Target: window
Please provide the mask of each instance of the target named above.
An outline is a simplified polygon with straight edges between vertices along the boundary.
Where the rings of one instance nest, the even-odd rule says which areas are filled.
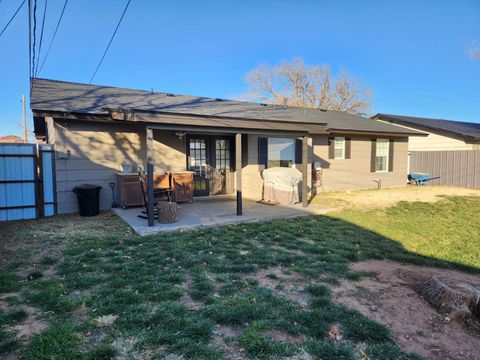
[[[290,167],[294,164],[295,160],[295,139],[285,138],[268,138],[268,167]]]
[[[334,140],[334,158],[337,159],[345,159],[345,137],[335,137]]]
[[[375,171],[380,172],[384,172],[388,171],[389,151],[389,140],[387,139],[377,139],[376,144],[375,168]]]

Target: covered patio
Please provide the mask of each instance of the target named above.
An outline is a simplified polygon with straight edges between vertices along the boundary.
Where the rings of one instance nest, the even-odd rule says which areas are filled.
[[[301,203],[290,206],[280,205],[271,206],[247,199],[243,199],[242,208],[242,216],[237,216],[236,211],[237,204],[235,196],[227,195],[220,195],[220,196],[196,198],[193,203],[185,203],[179,204],[179,221],[171,224],[161,224],[155,221],[153,226],[149,226],[147,219],[138,217],[139,212],[139,208],[133,208],[125,209],[119,208],[113,209],[115,213],[125,221],[134,231],[140,235],[147,235],[165,231],[178,231],[205,227],[209,227],[250,222],[265,221],[276,219],[310,215],[327,213],[328,209],[315,206],[303,207]]]
[[[145,125],[146,172],[147,194],[146,198],[148,219],[146,226],[170,230],[208,225],[215,225],[253,220],[257,218],[282,217],[303,214],[309,211],[299,209],[308,207],[308,167],[309,163],[308,148],[309,133],[326,133],[326,123],[292,123],[281,121],[264,120],[260,121],[240,118],[236,119],[226,119],[213,116],[204,117],[200,119],[185,115],[181,116],[135,109],[109,109],[110,117],[118,121],[132,121]],[[166,225],[156,225],[154,218],[154,166],[154,158],[162,155],[154,152],[154,135],[156,131],[172,131],[192,136],[196,134],[221,135],[231,135],[233,142],[233,154],[232,168],[234,172],[234,188],[232,192],[234,196],[198,200],[193,204],[186,204],[180,205],[179,214],[180,221],[174,224]],[[300,151],[302,179],[301,184],[301,204],[279,208],[275,210],[270,206],[261,205],[252,200],[248,201],[243,198],[242,175],[244,149],[242,137],[247,135],[279,136],[300,139]],[[136,220],[134,216],[127,216],[130,212],[119,212],[134,229],[141,229],[136,232],[149,232],[142,229],[146,221],[140,219],[141,225]],[[209,201],[208,208],[201,209]],[[230,200],[235,200],[235,206],[230,206],[234,203]],[[187,163],[191,162],[188,155]]]

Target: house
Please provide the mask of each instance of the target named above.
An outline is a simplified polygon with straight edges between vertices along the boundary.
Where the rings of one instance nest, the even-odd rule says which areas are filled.
[[[7,135],[3,136],[0,136],[0,143],[23,143],[23,139],[15,135]]]
[[[236,192],[240,214],[242,197],[258,200],[262,198],[262,170],[274,166],[294,166],[302,170],[302,202],[306,207],[311,184],[311,164],[317,162],[323,167],[323,186],[325,190],[373,188],[379,179],[385,187],[402,186],[406,184],[408,137],[423,135],[417,131],[342,112],[271,105],[247,102],[137,90],[41,79],[32,79],[31,103],[36,137],[54,145],[56,152],[56,172],[58,213],[74,212],[77,208],[73,187],[86,182],[100,185],[105,189],[116,179],[115,174],[125,165],[142,165],[155,172],[194,171],[194,196],[208,196]],[[112,201],[110,191],[101,191],[101,209],[109,208]]]
[[[454,150],[480,150],[480,123],[471,123],[448,120],[417,117],[406,116],[378,113],[371,118],[374,119],[404,127],[404,128],[424,132],[428,136],[420,137],[412,137],[409,142],[409,151],[431,151]]]

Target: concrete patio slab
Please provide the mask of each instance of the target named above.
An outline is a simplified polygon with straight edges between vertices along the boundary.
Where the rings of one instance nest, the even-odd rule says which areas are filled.
[[[262,204],[251,200],[243,199],[243,215],[239,216],[236,215],[236,205],[235,198],[231,196],[216,196],[214,197],[196,198],[193,203],[187,203],[179,204],[178,214],[179,222],[171,224],[161,224],[156,221],[153,227],[148,227],[147,220],[139,217],[141,209],[137,208],[122,209],[120,208],[113,209],[115,213],[119,216],[137,233],[142,236],[164,231],[170,231],[183,230],[232,224],[237,224],[247,222],[266,221],[276,219],[310,215],[315,214],[325,214],[329,209],[312,206],[303,209],[300,203],[290,206],[279,205],[273,206]]]

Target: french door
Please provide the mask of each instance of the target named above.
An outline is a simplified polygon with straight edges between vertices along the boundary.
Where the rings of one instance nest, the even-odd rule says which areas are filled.
[[[233,137],[225,136],[187,136],[187,169],[194,172],[194,196],[202,196],[226,194],[233,191],[233,171],[232,166],[233,158],[232,154],[233,144]]]

